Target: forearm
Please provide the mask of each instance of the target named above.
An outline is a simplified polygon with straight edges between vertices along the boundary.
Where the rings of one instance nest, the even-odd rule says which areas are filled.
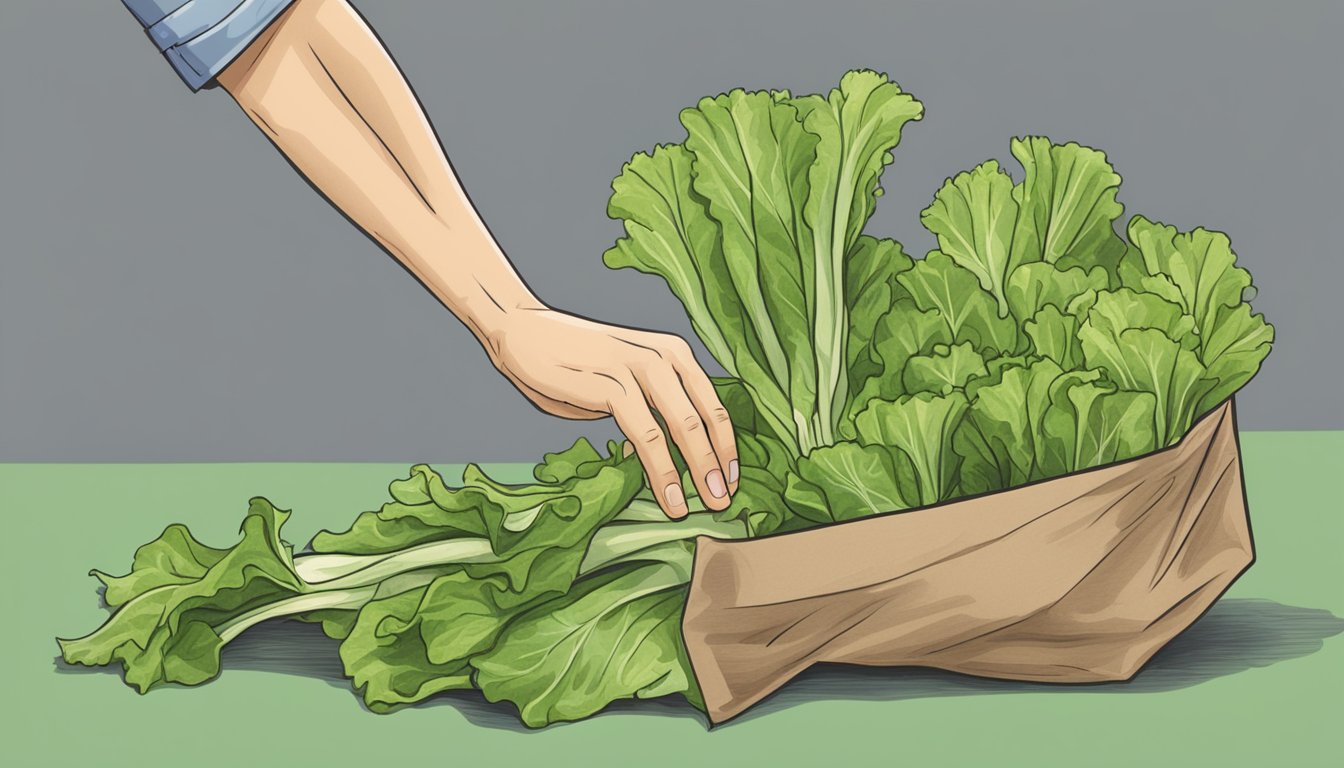
[[[414,96],[391,59],[371,31],[343,0],[300,0],[217,78],[256,124],[319,191],[400,262],[475,333],[493,356],[497,351],[493,339],[512,309],[541,307],[507,261],[464,193]]]

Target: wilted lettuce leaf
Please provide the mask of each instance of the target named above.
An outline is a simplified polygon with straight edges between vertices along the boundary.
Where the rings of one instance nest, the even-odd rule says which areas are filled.
[[[170,526],[160,538],[138,550],[130,575],[115,578],[94,572],[108,587],[108,603],[117,610],[103,626],[86,637],[58,641],[67,663],[95,666],[117,662],[123,665],[126,682],[143,692],[163,682],[197,685],[219,674],[219,655],[231,622],[257,606],[300,595],[305,589],[293,568],[290,547],[280,539],[279,529],[290,514],[259,498],[253,499],[241,527],[242,540],[229,550],[218,550],[199,544],[182,526]]]
[[[361,514],[347,533],[320,532],[311,545],[316,553],[377,554],[431,542],[467,536],[486,537],[495,556],[487,562],[465,563],[461,566],[477,579],[498,573],[508,578],[498,595],[502,605],[511,606],[544,592],[566,589],[576,574],[582,557],[582,546],[599,526],[625,507],[644,483],[639,460],[623,456],[615,443],[609,446],[610,455],[604,458],[583,438],[568,450],[549,455],[535,468],[536,484],[505,485],[494,481],[473,464],[465,468],[462,487],[449,488],[438,473],[423,464],[413,468],[410,478],[394,483],[390,489],[394,500],[377,511]]]
[[[417,619],[426,590],[423,586],[417,589],[370,602],[361,609],[351,630],[341,644],[340,653],[346,674],[369,708],[376,712],[387,712],[442,691],[471,687],[470,667],[458,660],[445,665],[431,662]]]
[[[700,697],[682,644],[680,625],[689,574],[668,563],[623,568],[579,582],[568,594],[516,619],[493,649],[472,659],[477,684],[490,701],[508,701],[517,706],[522,722],[533,727],[590,716],[617,699],[656,697],[680,693],[699,707]]]

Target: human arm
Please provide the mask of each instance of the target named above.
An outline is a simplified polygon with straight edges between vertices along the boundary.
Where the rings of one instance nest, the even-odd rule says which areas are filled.
[[[738,478],[733,428],[709,381],[682,338],[671,335],[604,324],[546,307],[517,275],[463,191],[412,91],[375,35],[345,0],[297,0],[218,75],[218,80],[269,139],[326,198],[421,281],[476,336],[494,364],[529,400],[546,412],[571,418],[598,418],[610,413],[635,447],[661,505],[674,518],[686,514],[684,498],[665,434],[653,414],[656,409],[686,460],[699,495],[710,509],[724,509]]]

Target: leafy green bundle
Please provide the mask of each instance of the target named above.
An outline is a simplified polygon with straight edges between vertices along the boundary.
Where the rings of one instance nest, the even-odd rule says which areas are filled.
[[[279,534],[288,513],[253,498],[238,544],[228,550],[206,547],[177,525],[136,553],[131,573],[120,578],[97,573],[114,614],[93,635],[60,642],[65,661],[90,665],[122,664],[127,682],[143,692],[160,683],[200,684],[218,674],[221,648],[251,625],[285,616],[318,623],[339,645],[345,670],[371,710],[386,711],[449,689],[478,688],[490,701],[510,701],[528,726],[586,717],[618,699],[680,694],[701,705],[679,629],[697,535],[736,538],[800,529],[1002,489],[1140,455],[1167,446],[1252,377],[1268,352],[1274,332],[1246,303],[1254,290],[1223,235],[1200,229],[1185,234],[1137,216],[1117,235],[1119,178],[1099,151],[1036,137],[1012,141],[1011,150],[1026,175],[1017,183],[992,160],[947,180],[921,218],[939,246],[921,260],[908,257],[898,242],[862,235],[904,124],[922,117],[922,106],[883,75],[856,70],[827,95],[732,91],[682,111],[687,140],[635,156],[614,182],[609,212],[627,232],[605,256],[606,264],[660,275],[682,302],[701,340],[730,375],[715,382],[738,433],[742,480],[729,510],[713,514],[692,498],[688,520],[668,522],[651,498],[638,463],[611,443],[605,457],[584,440],[536,465],[533,484],[502,485],[470,465],[457,488],[423,465],[390,486],[392,500],[339,534],[323,532],[298,556]]]

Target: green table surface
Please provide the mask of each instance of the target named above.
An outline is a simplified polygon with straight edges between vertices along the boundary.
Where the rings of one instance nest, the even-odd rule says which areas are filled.
[[[124,573],[134,550],[172,522],[185,522],[206,543],[232,543],[249,497],[261,494],[296,513],[286,528],[288,541],[304,541],[321,527],[341,528],[358,512],[383,503],[388,481],[405,473],[404,464],[310,464],[0,465],[0,544],[3,548],[4,725],[0,762],[15,766],[416,765],[966,765],[1344,765],[1344,511],[1339,490],[1344,472],[1344,432],[1261,432],[1242,435],[1243,461],[1259,560],[1218,604],[1129,683],[1074,687],[1006,683],[911,669],[878,670],[832,667],[813,670],[742,717],[712,731],[699,713],[677,700],[623,704],[587,721],[534,731],[521,728],[508,708],[488,704],[473,693],[452,694],[385,716],[366,711],[341,677],[334,644],[308,626],[287,623],[250,630],[225,652],[222,676],[198,688],[167,687],[140,697],[109,672],[64,669],[55,662],[55,636],[79,636],[102,620],[89,568]],[[492,469],[515,478],[527,468],[511,465]]]

